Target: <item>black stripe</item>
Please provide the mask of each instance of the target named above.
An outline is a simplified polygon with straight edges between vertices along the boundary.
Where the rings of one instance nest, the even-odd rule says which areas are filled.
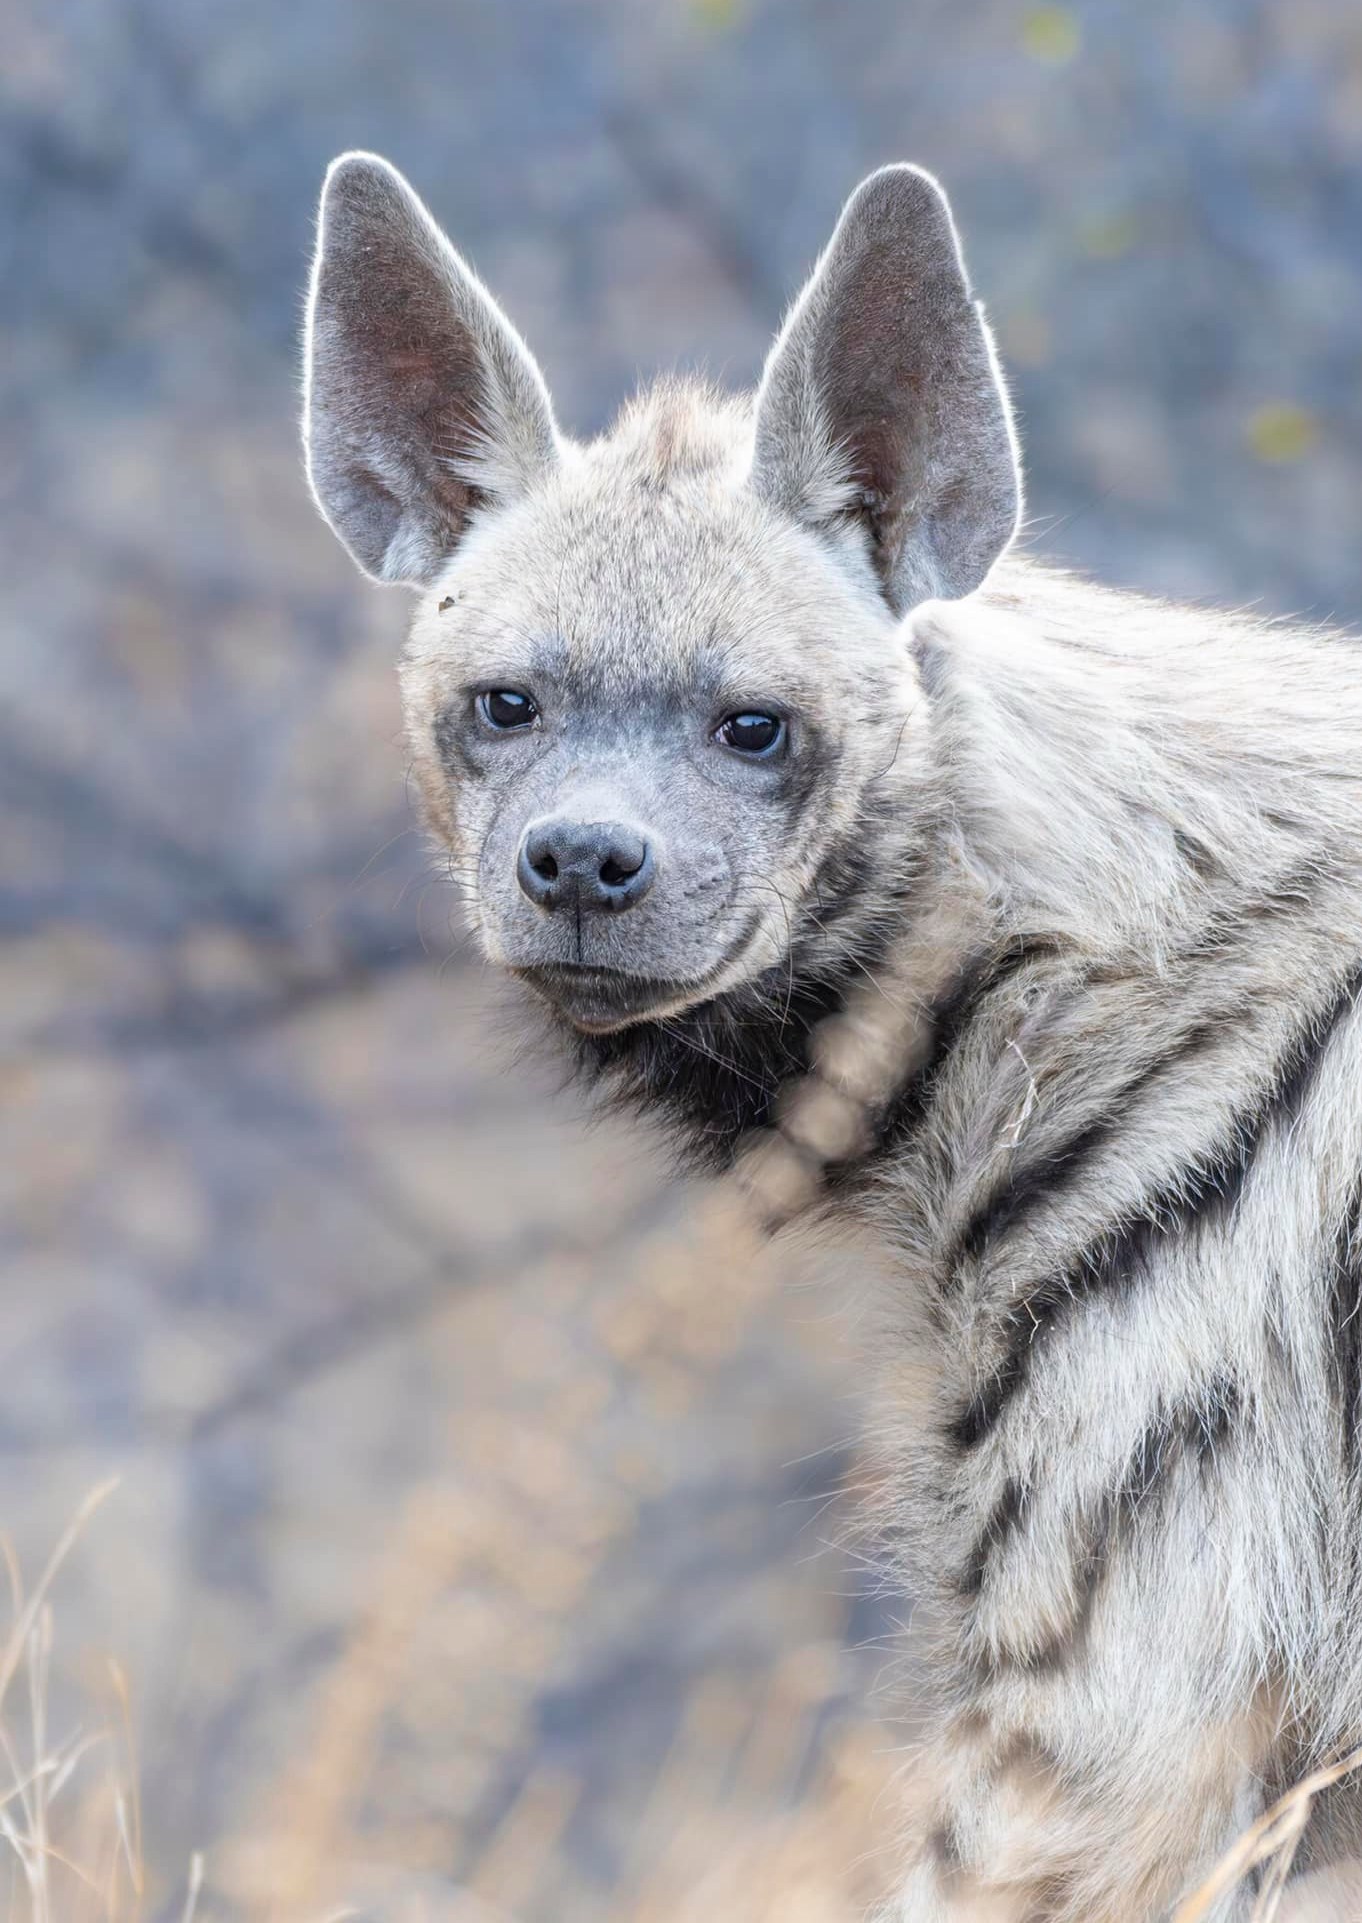
[[[1186,830],[1175,827],[1173,831],[1174,844],[1180,856],[1199,877],[1205,880],[1217,879],[1222,872],[1221,865],[1208,845]]]
[[[1132,1103],[1156,1080],[1214,1044],[1230,1028],[1237,1010],[1196,1022],[1179,1037],[1173,1047],[1147,1065],[1110,1098],[1109,1110],[1062,1143],[1009,1172],[997,1191],[977,1206],[953,1243],[946,1265],[951,1278],[963,1260],[981,1260],[990,1244],[1017,1225],[1064,1187],[1071,1187],[1084,1166],[1121,1134]],[[1192,952],[1224,949],[1234,936],[1249,934],[1264,918],[1297,908],[1318,880],[1318,870],[1296,869],[1282,876],[1255,896],[1203,930]],[[1356,993],[1362,974],[1356,970],[1327,1014],[1317,1049],[1302,1048],[1296,1071],[1308,1079],[1329,1036]],[[1282,1088],[1282,1101],[1289,1104],[1293,1091]]]
[[[1161,1406],[1140,1434],[1120,1477],[1101,1502],[1084,1573],[1088,1583],[1099,1583],[1113,1556],[1119,1536],[1149,1516],[1170,1489],[1177,1467],[1190,1463],[1207,1475],[1229,1440],[1243,1401],[1236,1381],[1219,1372],[1194,1393],[1169,1407]]]
[[[985,1439],[1026,1381],[1038,1349],[1082,1301],[1127,1291],[1147,1277],[1157,1253],[1193,1232],[1229,1220],[1238,1204],[1264,1136],[1270,1127],[1290,1124],[1300,1114],[1333,1034],[1354,1004],[1362,978],[1362,963],[1344,981],[1326,1009],[1307,1022],[1282,1057],[1273,1076],[1246,1113],[1233,1124],[1226,1139],[1177,1176],[1159,1185],[1139,1206],[1114,1222],[1064,1269],[1044,1279],[1006,1313],[1000,1324],[1003,1355],[947,1430],[952,1441],[961,1449],[972,1449]]]
[[[1203,1470],[1212,1468],[1218,1451],[1227,1444],[1244,1403],[1238,1384],[1228,1374],[1219,1374],[1212,1378],[1198,1399],[1186,1409],[1183,1426],[1186,1440]]]
[[[1192,1394],[1169,1407],[1161,1405],[1142,1430],[1118,1479],[1099,1501],[1079,1573],[1082,1596],[1075,1621],[1088,1620],[1096,1594],[1116,1556],[1120,1541],[1138,1526],[1149,1526],[1171,1489],[1178,1467],[1191,1463],[1206,1475],[1229,1438],[1242,1400],[1236,1383],[1227,1375],[1217,1374]]]
[[[1321,884],[1329,879],[1337,864],[1327,857],[1315,857],[1264,881],[1253,896],[1212,914],[1187,951],[1192,956],[1222,954],[1243,939],[1255,939],[1263,923],[1298,914],[1302,906],[1317,899]]]
[[[1128,1122],[1131,1106],[1151,1085],[1209,1047],[1227,1031],[1228,1017],[1199,1022],[1180,1035],[1172,1048],[1153,1061],[1110,1096],[1107,1110],[1068,1139],[1012,1168],[999,1188],[976,1208],[957,1237],[947,1259],[948,1279],[952,1279],[963,1261],[980,1261],[992,1243],[1021,1225],[1040,1208],[1073,1186],[1088,1164],[1121,1135]]]
[[[1072,1266],[1043,1281],[1007,1313],[1002,1324],[1005,1345],[1002,1360],[961,1412],[950,1433],[958,1448],[972,1449],[986,1437],[1027,1380],[1038,1348],[1058,1325],[1086,1298],[1127,1291],[1147,1275],[1155,1253],[1199,1226],[1226,1218],[1236,1206],[1257,1148],[1258,1134],[1240,1125],[1220,1149],[1185,1174],[1180,1185],[1166,1184],[1147,1199],[1140,1212],[1116,1223],[1079,1255]]]
[[[1105,1543],[1121,1523],[1134,1520],[1167,1487],[1172,1471],[1179,1462],[1191,1460],[1204,1470],[1213,1466],[1217,1452],[1227,1443],[1241,1402],[1238,1387],[1231,1377],[1218,1373],[1198,1392],[1169,1409],[1160,1409],[1143,1431],[1116,1486],[1105,1500],[1106,1521],[1101,1534]]]
[[[1333,1243],[1327,1296],[1330,1381],[1341,1419],[1345,1463],[1350,1467],[1359,1467],[1358,1439],[1362,1433],[1362,1176],[1358,1176]]]
[[[1271,1120],[1289,1122],[1299,1115],[1315,1079],[1330,1041],[1345,1017],[1354,1010],[1362,985],[1362,964],[1358,964],[1350,972],[1327,1009],[1299,1036],[1282,1064],[1271,1099]]]
[[[1229,1215],[1238,1200],[1257,1145],[1257,1135],[1238,1125],[1226,1144],[1184,1173],[1180,1183],[1167,1183],[1147,1198],[1141,1209],[1114,1224],[1076,1257],[1073,1265],[1045,1279],[1008,1310],[1001,1324],[1003,1355],[952,1424],[949,1433],[956,1446],[968,1451],[984,1440],[1028,1378],[1037,1351],[1058,1324],[1086,1298],[1127,1290],[1146,1275],[1156,1252],[1200,1224]]]
[[[1113,1489],[1098,1503],[1098,1520],[1085,1555],[1090,1580],[1097,1574],[1117,1524],[1134,1517],[1165,1484],[1173,1462],[1191,1457],[1207,1468],[1229,1436],[1240,1402],[1238,1387],[1227,1375],[1216,1375],[1196,1394],[1169,1409],[1160,1409],[1144,1429]],[[981,1593],[989,1563],[1031,1520],[1033,1487],[1015,1475],[1009,1477],[958,1582],[962,1595],[971,1596]]]
[[[970,1554],[958,1583],[959,1594],[968,1599],[981,1593],[989,1565],[995,1555],[1002,1550],[1015,1532],[1025,1528],[1030,1508],[1030,1489],[1019,1477],[1010,1476],[996,1505]]]
[[[1007,985],[1027,966],[1052,958],[1059,952],[1056,943],[1050,939],[1017,937],[1000,948],[976,951],[962,966],[931,1012],[932,1042],[929,1061],[886,1110],[877,1133],[877,1147],[882,1151],[903,1143],[919,1127],[945,1064],[992,996]]]
[[[1105,1500],[1103,1522],[1097,1536],[1103,1552],[1107,1550],[1118,1521],[1134,1517],[1164,1482],[1179,1431],[1178,1417],[1162,1409],[1146,1426],[1133,1449],[1120,1479]]]
[[[1144,1427],[1113,1485],[1098,1498],[1090,1513],[1082,1546],[1077,1553],[1074,1590],[1077,1598],[1071,1621],[1039,1650],[1003,1652],[1008,1665],[1033,1672],[1055,1670],[1081,1650],[1097,1592],[1125,1533],[1148,1521],[1170,1489],[1178,1466],[1191,1463],[1207,1474],[1230,1437],[1242,1403],[1238,1386],[1229,1376],[1218,1372],[1197,1391],[1170,1406],[1160,1406]],[[963,1593],[979,1595],[986,1580],[989,1562],[1027,1520],[1031,1491],[1023,1488],[1017,1501],[1011,1480],[985,1529],[960,1585]]]
[[[963,1867],[963,1855],[953,1827],[948,1822],[933,1830],[927,1840],[927,1854],[940,1871],[953,1878]]]

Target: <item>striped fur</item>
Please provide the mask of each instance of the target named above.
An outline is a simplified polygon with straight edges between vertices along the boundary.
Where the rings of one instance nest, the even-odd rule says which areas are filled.
[[[313,296],[312,475],[326,513],[365,566],[423,586],[403,675],[413,766],[432,828],[451,853],[485,952],[512,967],[554,959],[563,932],[517,893],[512,861],[522,823],[588,777],[590,805],[651,807],[680,881],[590,939],[619,981],[668,991],[605,1028],[549,1018],[607,1098],[660,1119],[698,1164],[723,1169],[754,1135],[789,1151],[812,1206],[877,1238],[887,1278],[877,1356],[891,1528],[917,1609],[931,1732],[914,1778],[902,1923],[1157,1923],[1273,1794],[1362,1734],[1362,644],[1333,633],[1163,606],[1006,557],[971,591],[1015,515],[1007,409],[940,194],[910,169],[863,188],[779,342],[755,407],[666,382],[587,448],[561,438],[528,353],[392,170],[360,156],[333,170]],[[1346,1786],[1326,1797],[1301,1854],[1300,1917],[1362,1918],[1359,1801]],[[745,698],[770,693],[798,723],[789,767],[754,778],[711,756],[703,689],[719,674]],[[544,728],[514,750],[477,734],[472,694],[505,683],[535,690]],[[890,1017],[862,1083],[846,1069],[876,996]],[[1219,1923],[1247,1917],[1247,1890],[1221,1907]],[[879,393],[885,339],[897,388]]]

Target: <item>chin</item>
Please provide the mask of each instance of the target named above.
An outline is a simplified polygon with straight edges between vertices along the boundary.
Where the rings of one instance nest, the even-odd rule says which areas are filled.
[[[714,999],[761,971],[754,959],[760,943],[755,916],[724,955],[699,975],[680,978],[654,976],[626,969],[562,962],[511,965],[510,972],[529,987],[584,1035],[606,1035],[646,1022],[663,1020]]]
[[[664,1019],[708,997],[713,991],[706,982],[686,983],[632,974],[622,970],[573,964],[544,964],[514,968],[510,971],[578,1031],[587,1035],[607,1035],[650,1020]]]
[[[771,943],[756,912],[738,930],[734,938],[709,966],[694,974],[663,976],[623,967],[555,960],[502,961],[509,971],[583,1035],[603,1036],[648,1022],[663,1020],[709,1001],[759,974],[766,963],[764,951]]]

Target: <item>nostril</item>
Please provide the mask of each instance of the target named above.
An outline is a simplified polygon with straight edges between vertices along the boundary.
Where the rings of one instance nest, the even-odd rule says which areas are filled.
[[[617,832],[607,844],[599,864],[598,873],[601,884],[610,889],[620,889],[639,876],[648,859],[648,844],[640,837],[622,835]]]
[[[560,864],[551,835],[542,831],[532,830],[522,839],[516,862],[517,877],[522,892],[541,909],[550,910],[557,906],[560,893]]]

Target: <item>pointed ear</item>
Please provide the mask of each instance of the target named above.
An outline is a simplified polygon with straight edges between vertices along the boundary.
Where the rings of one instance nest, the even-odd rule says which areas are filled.
[[[828,246],[772,348],[757,398],[752,485],[772,504],[829,535],[850,519],[862,528],[890,608],[899,615],[928,597],[959,598],[977,587],[1016,531],[1021,499],[1017,454],[1010,413],[987,325],[971,292],[947,201],[931,175],[902,164],[873,173],[850,197]]]
[[[308,477],[321,512],[362,569],[379,580],[428,584],[454,551],[474,510],[489,499],[510,500],[556,459],[556,432],[547,389],[532,357],[493,299],[454,250],[402,176],[378,156],[351,152],[332,163],[324,185],[306,321],[304,431]]]

